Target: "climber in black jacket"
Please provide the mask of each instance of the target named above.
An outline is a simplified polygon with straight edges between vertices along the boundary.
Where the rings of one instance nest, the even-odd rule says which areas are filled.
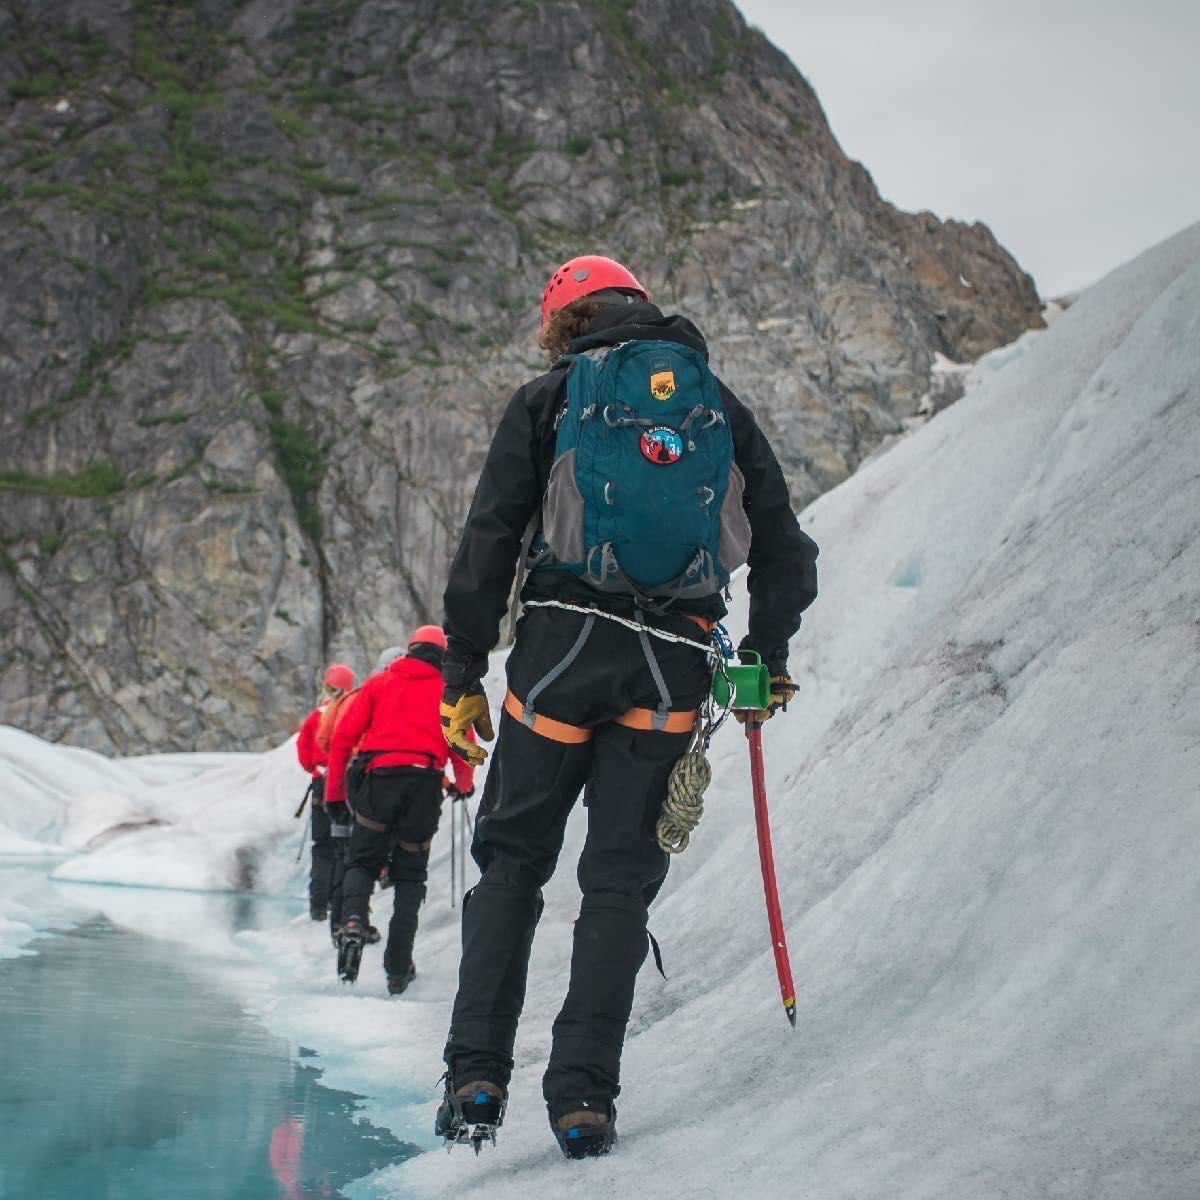
[[[613,1145],[620,1058],[637,972],[647,953],[646,909],[663,883],[668,863],[654,833],[671,766],[685,750],[710,682],[709,631],[726,611],[720,587],[683,589],[703,555],[671,587],[650,596],[621,573],[567,567],[546,543],[551,474],[571,373],[629,343],[671,344],[649,369],[683,364],[650,377],[655,400],[671,399],[679,370],[694,368],[707,379],[707,343],[689,319],[661,314],[629,270],[607,258],[588,256],[569,261],[553,275],[543,297],[541,343],[553,362],[548,373],[517,389],[494,436],[446,585],[443,727],[450,744],[475,763],[487,754],[465,736],[471,727],[486,741],[494,735],[481,680],[496,644],[523,549],[531,566],[520,595],[525,607],[507,665],[509,685],[495,758],[487,777],[472,852],[483,876],[464,902],[461,977],[445,1054],[448,1083],[435,1128],[449,1143],[492,1134],[503,1116],[533,934],[542,906],[540,889],[555,869],[569,810],[584,789],[590,827],[577,872],[584,899],[576,926],[568,995],[557,1020],[543,1087],[552,1129],[569,1157],[604,1153]],[[749,410],[718,381],[723,417],[714,403],[707,421],[727,425],[732,443],[731,481],[740,471],[741,507],[729,517],[748,532],[749,627],[742,646],[760,652],[773,680],[769,716],[796,691],[787,673],[788,642],[816,595],[816,544],[798,528],[779,463]],[[672,426],[658,425],[643,434],[642,454],[653,463],[685,461],[684,440]],[[652,422],[615,419],[609,405],[602,414],[612,430]]]

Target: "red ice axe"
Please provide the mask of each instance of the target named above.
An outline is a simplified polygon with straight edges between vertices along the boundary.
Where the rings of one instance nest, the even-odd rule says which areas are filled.
[[[761,722],[747,719],[745,727],[750,750],[753,798],[759,855],[770,931],[777,973],[786,1014],[793,1030],[796,1024],[795,995],[777,886],[767,806],[761,736]],[[761,710],[768,708],[770,703],[770,676],[759,655],[752,651],[742,651],[743,663],[720,665],[714,675],[713,697],[721,709]]]
[[[760,723],[749,721],[745,725],[750,751],[753,798],[759,854],[767,912],[777,974],[786,1015],[794,1030],[796,1023],[795,993],[782,917],[775,871],[766,797]]]

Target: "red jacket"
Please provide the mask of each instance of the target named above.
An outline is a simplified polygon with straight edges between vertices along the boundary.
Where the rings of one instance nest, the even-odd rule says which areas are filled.
[[[330,747],[325,801],[336,803],[345,800],[345,769],[355,750],[371,754],[367,769],[409,765],[441,772],[450,758],[456,789],[465,792],[473,788],[473,768],[451,752],[442,732],[439,708],[443,690],[442,678],[438,669],[416,657],[404,656],[393,661],[388,668],[370,677],[360,688],[354,700],[339,717]]]
[[[323,704],[314,709],[302,724],[297,736],[296,750],[300,764],[305,771],[316,777],[324,776],[328,757],[318,744],[316,736],[321,717],[327,706]]]

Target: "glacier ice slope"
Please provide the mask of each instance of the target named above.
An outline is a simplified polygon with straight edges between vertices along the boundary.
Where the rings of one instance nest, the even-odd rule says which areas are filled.
[[[390,1173],[398,1194],[614,1196],[1010,1197],[1171,1198],[1200,1194],[1200,874],[1195,870],[1200,804],[1200,225],[1157,247],[1096,285],[1046,334],[947,412],[812,506],[801,520],[822,546],[822,594],[792,646],[800,696],[765,732],[777,861],[798,991],[798,1031],[789,1033],[778,1002],[757,873],[744,747],[736,730],[722,730],[704,823],[651,917],[667,954],[669,983],[644,970],[624,1063],[620,1154],[582,1169],[566,1169],[548,1141],[537,1085],[567,962],[563,929],[537,948],[508,1126],[495,1154],[420,1157]],[[551,887],[549,924],[570,916],[573,896],[560,877]],[[564,863],[578,850],[582,824],[574,821]]]
[[[538,1084],[565,979],[578,894],[571,874],[586,819],[577,807],[536,942],[508,1121],[496,1152],[423,1156],[385,1174],[395,1196],[808,1196],[825,1200],[1047,1197],[1175,1200],[1200,1193],[1200,944],[1195,846],[1200,828],[1200,226],[1158,247],[1090,289],[1051,329],[985,371],[965,399],[812,506],[801,519],[822,545],[820,598],[793,644],[792,667],[802,689],[791,711],[765,729],[777,861],[798,989],[799,1029],[791,1034],[779,1006],[758,877],[743,739],[732,726],[713,745],[715,776],[703,824],[651,914],[671,980],[643,970],[625,1056],[620,1153],[602,1162],[567,1167],[548,1138]],[[293,809],[304,787],[291,744],[263,756],[167,756],[115,762],[0,729],[0,828],[0,851],[48,843],[78,851],[56,874],[81,881],[225,888],[254,875],[259,890],[300,890]],[[401,1002],[383,1000],[379,947],[369,947],[357,990],[338,989],[326,933],[306,920],[238,937],[275,972],[276,985],[251,999],[273,1028],[320,1050],[327,1083],[371,1093],[371,1117],[427,1142],[433,1102],[414,1103],[413,1085],[436,1080],[457,968],[457,912],[448,908],[447,820],[436,842],[417,955],[420,976]],[[5,906],[8,949],[28,938],[35,915]],[[488,689],[498,702],[503,668],[497,658]],[[745,629],[744,596],[730,618],[736,633]]]

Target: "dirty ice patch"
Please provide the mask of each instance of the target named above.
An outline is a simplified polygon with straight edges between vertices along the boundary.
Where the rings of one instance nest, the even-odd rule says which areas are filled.
[[[92,751],[49,742],[21,730],[0,725],[0,827],[27,841],[71,850],[83,848],[93,836],[122,821],[150,816],[158,799],[212,770],[258,758],[242,754],[167,754],[111,759]]]
[[[138,760],[133,769],[140,782],[134,790],[84,793],[66,806],[63,835],[81,852],[55,870],[54,878],[69,881],[208,891],[250,891],[271,895],[298,888],[302,869],[295,860],[307,816],[298,821],[294,814],[309,780],[297,763],[292,741],[266,754],[221,755],[198,771],[186,772],[174,763],[159,764],[150,759]]]

